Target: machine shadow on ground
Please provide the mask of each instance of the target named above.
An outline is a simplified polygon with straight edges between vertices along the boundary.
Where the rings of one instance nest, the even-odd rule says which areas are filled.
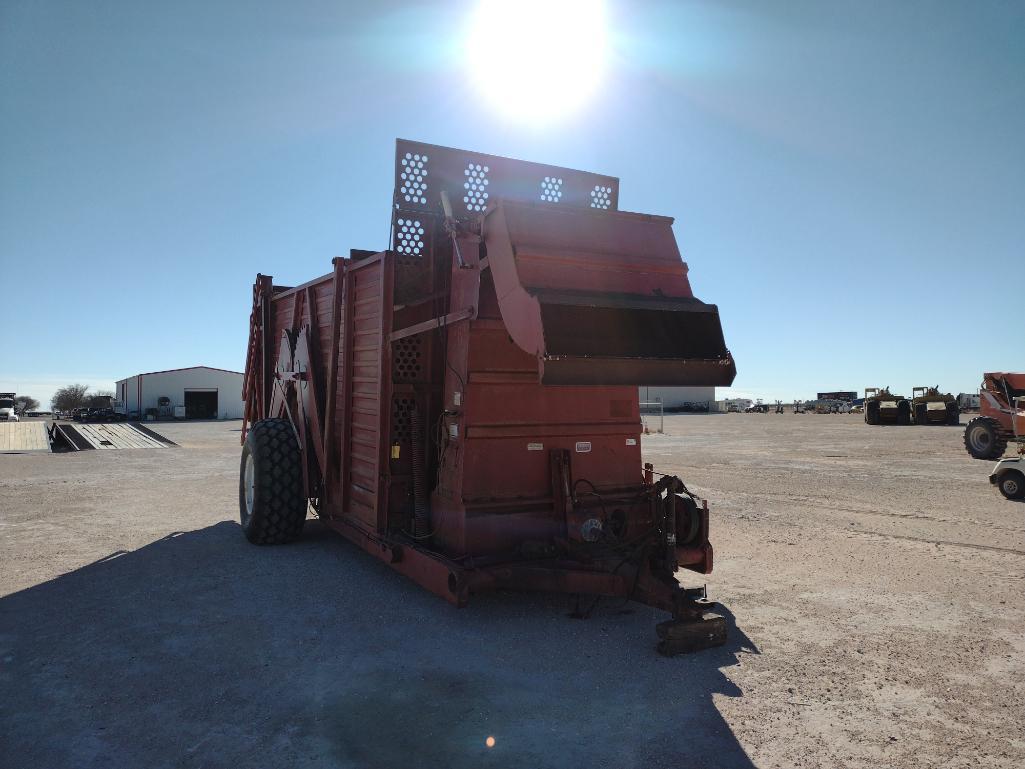
[[[334,767],[615,767],[753,767],[716,707],[712,695],[743,696],[723,672],[756,647],[732,621],[726,647],[668,660],[655,654],[654,624],[665,616],[640,605],[604,601],[587,621],[567,618],[571,602],[566,596],[503,593],[476,597],[466,610],[455,609],[327,530],[311,520],[300,543],[266,549],[246,544],[236,524],[227,522],[170,536],[132,552],[120,552],[42,584],[0,599],[0,751],[9,767],[329,766]]]

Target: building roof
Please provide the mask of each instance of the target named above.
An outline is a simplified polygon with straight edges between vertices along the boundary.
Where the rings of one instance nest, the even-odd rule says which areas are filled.
[[[243,376],[244,372],[235,371],[213,367],[201,365],[194,366],[142,373],[133,375],[117,381],[122,381],[139,376],[145,376],[191,370],[203,369],[235,374]]]

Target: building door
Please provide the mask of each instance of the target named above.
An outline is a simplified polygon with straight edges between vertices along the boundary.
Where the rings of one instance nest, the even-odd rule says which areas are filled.
[[[184,396],[185,415],[187,419],[217,419],[218,405],[218,393],[216,389],[185,389]]]

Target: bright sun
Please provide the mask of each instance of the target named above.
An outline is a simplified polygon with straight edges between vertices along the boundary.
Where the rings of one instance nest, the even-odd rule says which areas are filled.
[[[480,93],[509,117],[529,123],[547,123],[573,112],[591,97],[602,80],[606,56],[606,24],[604,3],[600,0],[481,0],[471,20],[466,47],[467,66]]]

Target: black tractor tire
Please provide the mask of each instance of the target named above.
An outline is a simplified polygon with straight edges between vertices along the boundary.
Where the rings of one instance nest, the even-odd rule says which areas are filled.
[[[969,454],[976,459],[991,460],[1000,458],[1005,452],[1007,445],[1007,437],[1002,433],[1000,423],[991,417],[979,416],[971,419],[967,424],[964,435],[964,445]]]
[[[1004,497],[1010,500],[1018,500],[1025,499],[1025,475],[1015,470],[1011,470],[1003,473],[997,483],[999,490]]]
[[[914,405],[914,422],[919,425],[924,425],[928,424],[928,409],[926,404],[922,403]]]
[[[879,401],[869,401],[865,403],[864,412],[864,421],[870,425],[878,425],[880,422],[879,418],[880,406]]]
[[[242,450],[239,485],[240,522],[246,538],[254,544],[283,544],[295,540],[301,533],[305,522],[308,505],[303,489],[302,458],[291,423],[285,419],[267,419],[256,422],[249,431]]]
[[[955,426],[960,424],[960,409],[957,403],[947,403],[947,424],[951,426]]]
[[[903,399],[897,402],[897,425],[907,425],[911,424],[911,403],[905,399]]]

